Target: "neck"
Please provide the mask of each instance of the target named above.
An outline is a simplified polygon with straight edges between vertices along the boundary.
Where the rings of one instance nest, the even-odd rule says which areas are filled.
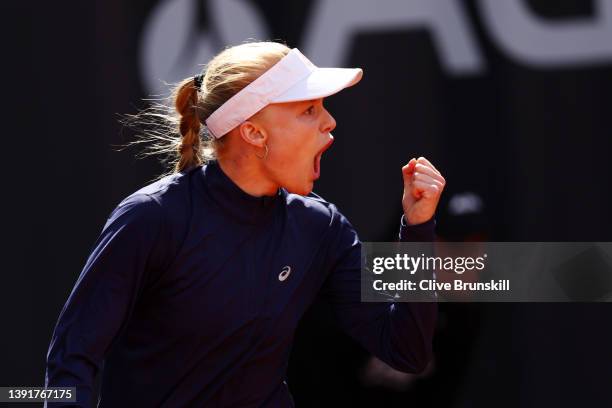
[[[245,155],[237,155],[234,157],[221,156],[217,160],[222,170],[239,188],[248,194],[255,197],[268,196],[274,196],[278,190],[278,186],[265,177],[261,163],[255,162],[252,158]]]

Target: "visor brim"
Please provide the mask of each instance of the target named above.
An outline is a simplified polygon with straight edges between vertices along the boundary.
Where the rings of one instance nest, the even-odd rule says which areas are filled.
[[[361,68],[316,68],[312,73],[289,89],[281,95],[273,99],[272,103],[281,103],[302,101],[323,98],[334,94],[359,82],[364,74]]]

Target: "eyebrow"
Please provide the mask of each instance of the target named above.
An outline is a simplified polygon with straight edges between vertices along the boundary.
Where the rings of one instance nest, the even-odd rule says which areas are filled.
[[[322,98],[317,98],[319,99],[315,99],[300,101],[296,101],[295,108],[295,110],[301,113],[301,111],[310,105],[316,105],[318,101],[322,101],[324,99]]]
[[[303,101],[299,101],[302,103],[299,105],[315,104],[319,101],[321,101],[324,99],[322,98],[318,98],[316,99],[307,100]]]

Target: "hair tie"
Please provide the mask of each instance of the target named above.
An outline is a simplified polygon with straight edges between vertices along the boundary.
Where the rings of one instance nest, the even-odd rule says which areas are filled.
[[[193,77],[194,85],[198,92],[200,90],[203,80],[203,76],[204,75],[200,74]]]

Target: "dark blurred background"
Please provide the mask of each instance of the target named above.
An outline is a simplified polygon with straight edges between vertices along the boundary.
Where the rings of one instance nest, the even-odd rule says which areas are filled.
[[[439,239],[507,241],[612,241],[612,164],[612,0],[397,0],[320,0],[316,1],[216,0],[99,0],[87,2],[5,2],[2,27],[4,84],[7,89],[3,160],[5,184],[2,200],[5,209],[1,305],[0,385],[42,386],[46,353],[56,319],[110,211],[124,197],[165,171],[154,158],[136,160],[136,148],[119,151],[113,146],[133,141],[133,132],[121,129],[116,114],[133,113],[146,105],[142,99],[167,92],[163,84],[198,73],[202,65],[224,46],[251,38],[280,40],[300,49],[319,66],[359,66],[365,70],[362,83],[325,101],[338,123],[333,148],[323,157],[323,176],[314,190],[341,208],[366,242],[395,240],[401,213],[401,167],[412,157],[427,156],[445,176],[447,184],[438,214]],[[335,329],[324,304],[315,304],[298,329],[287,379],[298,407],[373,406],[469,407],[612,406],[612,308],[609,303],[535,304],[471,304],[443,303],[435,343],[435,360],[422,376],[401,375],[384,366]]]

